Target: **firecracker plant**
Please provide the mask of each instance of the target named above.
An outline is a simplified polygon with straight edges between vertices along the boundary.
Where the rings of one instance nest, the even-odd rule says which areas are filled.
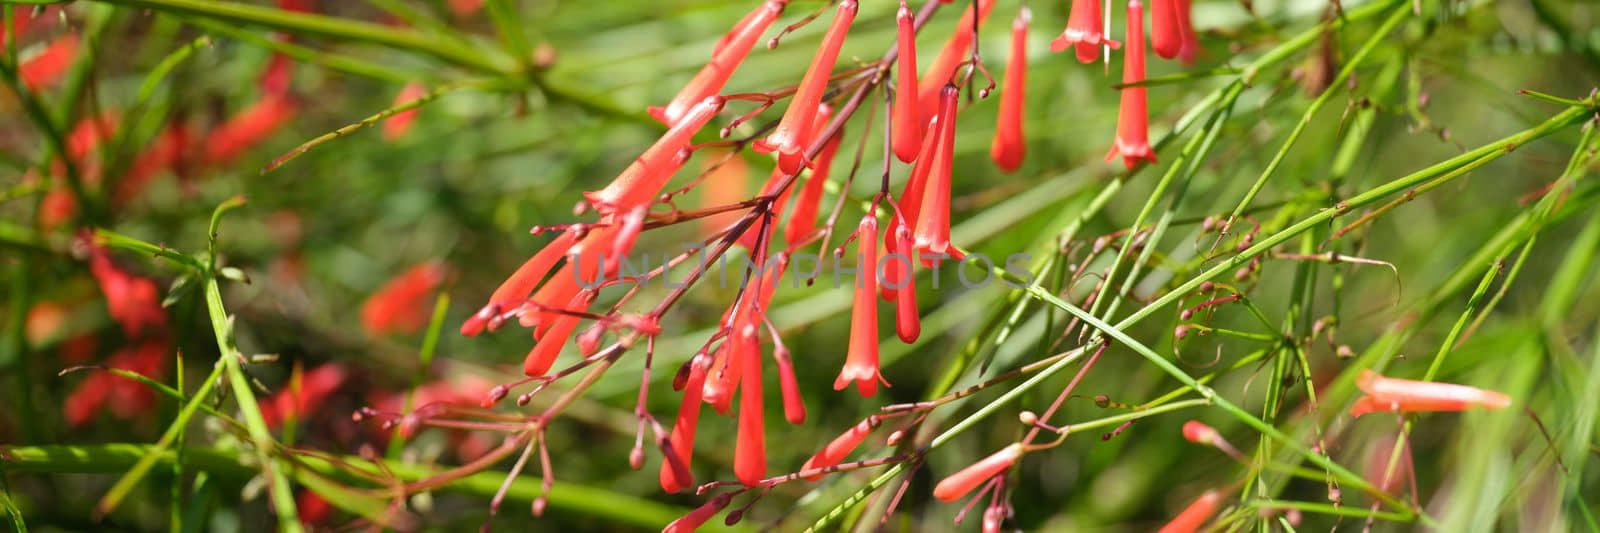
[[[1078,530],[1600,530],[1600,298],[1600,186],[1592,179],[1600,146],[1600,5],[1556,0],[767,0],[574,3],[502,0],[0,0],[0,211],[7,321],[0,361],[0,508],[10,529],[325,530]]]

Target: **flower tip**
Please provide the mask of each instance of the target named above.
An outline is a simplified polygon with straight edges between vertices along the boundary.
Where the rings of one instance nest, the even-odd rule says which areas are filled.
[[[1023,450],[1022,445],[1014,443],[975,463],[947,477],[936,486],[933,492],[934,497],[942,501],[951,502],[959,499],[993,477],[1000,474],[1015,464],[1022,454]]]

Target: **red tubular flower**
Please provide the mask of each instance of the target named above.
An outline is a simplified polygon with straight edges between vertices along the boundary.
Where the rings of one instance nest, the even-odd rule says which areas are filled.
[[[130,419],[148,411],[156,405],[153,391],[142,383],[121,377],[108,372],[93,372],[72,391],[65,400],[63,411],[69,426],[79,426],[92,420],[102,408],[108,408],[112,415],[120,419]],[[140,374],[160,381],[170,347],[164,336],[145,340],[119,351],[106,360],[105,366]]]
[[[282,54],[275,53],[270,58],[267,66],[263,71],[258,82],[259,87],[264,95],[280,95],[288,93],[292,84],[292,72],[293,64],[290,58]],[[288,38],[280,35],[282,41]]]
[[[1192,533],[1199,530],[1219,509],[1223,499],[1222,493],[1214,490],[1208,490],[1198,498],[1176,517],[1160,529],[1158,533]]]
[[[302,490],[297,494],[296,501],[297,512],[302,524],[315,525],[326,523],[332,516],[334,510],[331,504],[310,490]]]
[[[1106,156],[1106,161],[1111,161],[1119,155],[1123,158],[1125,166],[1130,170],[1136,167],[1139,160],[1145,160],[1152,164],[1156,162],[1155,154],[1148,142],[1148,118],[1146,89],[1141,86],[1129,86],[1121,89],[1121,101],[1119,113],[1118,132],[1113,146]],[[1129,0],[1127,15],[1127,32],[1128,48],[1125,53],[1123,84],[1139,83],[1145,79],[1145,45],[1143,33],[1143,8],[1140,0]]]
[[[1186,421],[1182,428],[1182,433],[1185,439],[1193,443],[1207,445],[1211,445],[1220,434],[1214,429],[1203,423],[1194,420]]]
[[[740,399],[739,418],[735,448],[735,477],[747,486],[755,486],[766,476],[766,460],[764,430],[764,403],[762,383],[762,357],[757,337],[757,326],[747,322],[730,334],[729,342],[733,345],[730,351],[730,357],[739,359],[740,373]]]
[[[828,122],[832,117],[832,107],[824,103],[819,106],[807,139],[801,144],[808,147],[814,144],[825,129]],[[790,196],[797,187],[792,183],[787,187],[782,189],[771,205],[770,212],[774,220],[780,219],[788,204]],[[780,167],[774,169],[760,191],[761,196],[773,195],[790,175]],[[740,244],[753,249],[761,232],[747,231],[740,237]],[[822,153],[819,151],[819,158],[811,164],[815,167],[823,162]],[[830,147],[841,137],[836,135],[829,143]],[[777,232],[768,227],[768,238]],[[827,163],[831,163],[832,154],[828,154]],[[816,168],[812,168],[813,175],[817,172]]]
[[[718,94],[761,36],[781,14],[787,2],[776,0],[768,0],[744,17],[718,42],[713,52],[711,61],[696,74],[665,107],[652,107],[647,110],[651,116],[669,126],[677,124],[695,104],[710,96]]]
[[[874,428],[868,420],[863,420],[832,440],[822,449],[805,462],[801,471],[826,468],[838,465],[843,459],[847,457],[861,444]],[[815,481],[821,479],[824,475],[819,474],[811,476],[806,476],[806,480]]]
[[[393,142],[403,137],[409,130],[420,110],[416,108],[394,114],[386,119],[383,126],[383,137],[387,140]],[[410,82],[403,87],[394,100],[393,105],[398,106],[409,103],[421,98],[427,94],[426,86],[418,82]]]
[[[829,176],[832,163],[840,146],[843,135],[842,129],[840,133],[829,140],[819,153],[792,212],[785,233],[786,241],[789,246],[795,246],[815,231],[821,201],[825,184]],[[826,120],[820,122],[825,124]]]
[[[1026,98],[1027,42],[1027,30],[1032,15],[1024,5],[1013,24],[1012,33],[1011,53],[1001,91],[1001,100],[996,131],[991,147],[991,158],[1003,172],[1014,172],[1021,164],[1026,148],[1023,131],[1024,109]]]
[[[557,313],[549,313],[557,316],[547,322],[546,331],[536,331],[537,342],[524,361],[524,374],[530,377],[541,377],[552,367],[557,357],[576,329],[581,318],[575,314]],[[569,302],[568,309],[586,309],[592,298],[592,293],[575,295]]]
[[[884,236],[885,248],[889,256],[885,266],[885,283],[881,292],[884,299],[896,302],[896,334],[905,343],[913,343],[920,335],[920,320],[916,296],[913,252],[914,248],[912,232],[902,212],[896,209],[890,225]]]
[[[1421,412],[1462,411],[1474,408],[1501,409],[1511,405],[1511,397],[1501,393],[1463,385],[1418,381],[1384,377],[1369,370],[1363,370],[1357,381],[1358,386],[1368,395],[1359,399],[1349,412],[1353,418],[1374,412],[1399,412],[1404,413]]]
[[[491,296],[488,303],[462,324],[461,333],[466,336],[474,336],[482,332],[485,327],[491,330],[497,329],[504,319],[505,313],[519,306],[545,278],[552,268],[563,258],[577,241],[571,233],[564,232],[530,258],[499,286]]]
[[[959,499],[971,491],[995,476],[1001,474],[1015,464],[1024,451],[1022,445],[1014,443],[946,478],[937,484],[933,492],[934,497],[942,501],[950,502]]]
[[[648,206],[683,163],[680,153],[689,147],[692,137],[721,110],[726,100],[720,96],[711,96],[700,101],[681,119],[605,188],[599,191],[585,192],[584,196],[600,213],[627,212],[637,207]]]
[[[204,161],[210,165],[222,165],[230,162],[243,153],[259,144],[294,117],[298,107],[292,96],[285,94],[268,94],[219,126],[209,134],[204,151]]]
[[[1077,59],[1082,63],[1092,63],[1095,59],[1098,46],[1105,45],[1117,50],[1121,44],[1106,35],[1100,0],[1073,0],[1068,25],[1060,35],[1052,41],[1050,47],[1053,52],[1059,53],[1070,47],[1074,48]]]
[[[663,529],[661,533],[691,533],[707,522],[730,503],[735,493],[730,492],[714,496],[711,500],[682,517],[670,523]]]
[[[826,33],[811,65],[798,86],[782,119],[776,129],[764,139],[756,141],[752,146],[757,153],[778,152],[778,168],[789,174],[797,174],[806,162],[806,142],[811,139],[814,120],[841,48],[858,8],[857,0],[843,0],[839,4],[836,16]]]
[[[897,158],[904,162],[912,162],[916,158],[924,133],[926,122],[919,109],[917,97],[917,63],[915,43],[916,35],[912,13],[905,1],[901,0],[897,16],[897,67],[895,93],[892,111],[892,149]]]
[[[860,221],[857,231],[857,250],[860,255],[852,314],[850,342],[846,361],[834,384],[835,390],[842,390],[854,381],[861,396],[870,397],[876,393],[879,382],[883,381],[879,367],[877,315],[877,252],[878,222],[870,213]]]
[[[939,126],[940,118],[936,115],[928,124],[929,134],[924,136],[912,171],[900,196],[900,206],[908,228],[915,228],[919,217],[921,203],[926,189],[927,178],[936,163],[935,156],[940,143]]]
[[[133,339],[143,337],[148,333],[156,333],[165,328],[167,318],[160,302],[159,289],[152,280],[128,273],[114,264],[105,249],[92,241],[92,237],[85,234],[80,239],[88,243],[90,270],[106,298],[108,313],[121,326],[126,337]]]
[[[58,81],[70,68],[76,57],[79,41],[76,33],[68,33],[55,39],[39,54],[21,62],[16,72],[24,85],[34,91]]]
[[[663,490],[669,493],[675,493],[682,490],[693,482],[688,470],[692,460],[694,442],[702,398],[702,391],[712,364],[712,357],[704,352],[694,355],[690,363],[690,372],[683,390],[683,399],[679,406],[677,417],[668,440],[672,451],[684,470],[678,471],[670,457],[664,460],[660,470],[659,481]]]
[[[740,360],[731,357],[731,340],[725,339],[718,348],[712,360],[708,378],[704,383],[702,396],[704,401],[712,406],[718,414],[727,414],[731,408],[734,396],[738,388],[741,375]]]
[[[416,266],[397,276],[369,297],[363,305],[361,313],[362,324],[369,333],[380,335],[390,333],[414,333],[424,327],[432,314],[429,299],[450,274],[449,268],[441,262],[427,262]]]
[[[951,79],[959,66],[970,58],[974,39],[974,30],[973,9],[969,6],[957,24],[955,32],[948,40],[938,56],[920,80],[918,95],[918,106],[924,118],[930,118],[939,107],[941,88],[951,83]],[[978,0],[978,15],[977,25],[981,26],[986,20],[994,5],[994,0]]]
[[[1184,24],[1180,22],[1180,7],[1175,0],[1151,0],[1151,47],[1158,56],[1167,59],[1174,59],[1179,55],[1183,42],[1182,28]]]
[[[290,386],[279,392],[263,403],[261,411],[266,423],[269,427],[277,427],[290,418],[296,418],[319,407],[345,382],[348,374],[340,364],[329,363],[305,373],[298,378],[298,384],[291,382]]]
[[[941,94],[939,107],[938,144],[936,153],[930,162],[931,168],[928,175],[922,202],[918,208],[914,229],[915,247],[919,254],[924,255],[923,261],[928,262],[938,255],[945,254],[949,248],[949,216],[955,129],[955,118],[959,90],[953,85],[947,85]]]
[[[1192,65],[1200,49],[1198,36],[1193,26],[1192,11],[1192,0],[1176,0],[1178,7],[1177,20],[1181,37],[1181,45],[1179,51],[1179,56],[1184,65]]]
[[[807,411],[794,373],[792,361],[786,349],[779,348],[776,359],[780,380],[780,391],[782,396],[785,418],[791,425],[799,425],[804,423],[807,417]]]

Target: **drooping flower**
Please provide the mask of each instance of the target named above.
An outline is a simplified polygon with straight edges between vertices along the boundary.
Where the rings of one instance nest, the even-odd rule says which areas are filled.
[[[1171,521],[1163,526],[1158,533],[1192,533],[1198,531],[1218,511],[1223,500],[1223,496],[1220,492],[1213,490],[1208,490],[1193,502]]]
[[[735,493],[729,492],[714,497],[706,503],[680,518],[670,523],[663,529],[661,533],[691,533],[707,522],[730,503]]]
[[[635,208],[648,206],[685,161],[680,157],[680,153],[689,148],[692,137],[723,108],[726,99],[720,96],[710,96],[700,101],[604,189],[583,193],[588,202],[603,214],[631,211]]]
[[[922,199],[917,211],[914,229],[915,247],[924,262],[936,261],[938,256],[947,254],[949,247],[949,216],[953,166],[953,159],[958,90],[955,86],[947,84],[941,95],[939,105],[938,145],[935,154],[929,162],[930,168]]]
[[[773,220],[779,220],[785,211],[791,195],[798,186],[796,181],[779,191],[790,174],[786,172],[780,167],[774,169],[760,191],[760,196],[778,195],[771,204],[769,211]],[[826,125],[832,117],[832,107],[824,103],[819,105],[813,124],[809,132],[809,136],[801,145],[808,147],[814,144],[826,128]],[[747,248],[754,248],[757,240],[762,234],[756,231],[747,231],[740,237],[740,243]],[[825,161],[820,151],[817,160],[811,163],[813,175],[818,171],[817,166],[825,162],[831,164],[832,153]],[[832,147],[841,136],[835,135],[830,141],[828,145]],[[777,233],[769,227],[767,236],[770,243],[770,235]]]
[[[885,232],[884,239],[889,258],[886,265],[885,282],[885,290],[895,302],[896,332],[901,341],[908,344],[915,342],[920,335],[920,319],[916,293],[913,255],[914,245],[912,231],[902,213],[896,210],[888,231]]]
[[[90,421],[103,409],[109,410],[114,417],[126,420],[150,411],[155,405],[154,391],[142,383],[107,372],[93,371],[66,397],[63,412],[69,426],[79,426]],[[162,378],[170,345],[164,334],[145,339],[120,350],[106,360],[105,366],[142,375],[158,381]]]
[[[1481,408],[1493,410],[1508,407],[1511,403],[1511,397],[1501,393],[1463,385],[1418,381],[1384,377],[1370,370],[1363,370],[1357,381],[1357,386],[1367,394],[1358,399],[1349,412],[1353,418],[1376,412],[1398,412],[1402,413],[1463,411],[1475,408]]]
[[[564,313],[548,313],[556,316],[547,322],[545,331],[536,330],[537,342],[524,360],[524,374],[530,377],[544,376],[553,365],[557,357],[576,329],[581,319],[579,315]],[[587,308],[592,301],[592,293],[579,293],[568,300],[564,307],[570,310],[579,310]]]
[[[245,108],[208,134],[204,152],[204,160],[207,165],[220,166],[229,163],[248,150],[258,145],[294,118],[298,110],[294,97],[285,93],[270,93]]]
[[[461,333],[466,336],[476,336],[486,328],[493,331],[505,320],[507,313],[521,305],[576,243],[576,238],[571,232],[562,232],[559,236],[527,260],[493,292],[487,304],[462,324]]]
[[[937,484],[933,492],[934,497],[942,501],[950,502],[959,499],[974,489],[1013,466],[1025,451],[1022,445],[1014,443],[975,463],[947,477]]]
[[[280,95],[288,93],[292,85],[292,76],[293,62],[289,57],[280,53],[275,53],[270,58],[266,67],[262,72],[259,79],[258,85],[263,95]],[[279,37],[286,40],[288,37]]]
[[[162,306],[158,287],[153,280],[131,274],[114,264],[105,248],[93,242],[93,238],[86,233],[79,240],[87,245],[90,270],[106,298],[108,313],[121,327],[127,339],[136,339],[159,333],[165,329],[167,318]]]
[[[828,29],[810,66],[796,90],[782,119],[773,132],[763,139],[756,141],[752,146],[757,153],[778,153],[778,169],[789,174],[797,174],[806,163],[807,140],[811,139],[816,115],[841,48],[858,8],[857,0],[844,0],[839,3],[835,18]]]
[[[385,139],[392,142],[404,137],[411,127],[421,109],[412,109],[396,113],[385,120],[382,131]],[[427,94],[427,88],[419,82],[410,82],[405,85],[394,99],[393,106],[399,106],[412,102],[421,98]]]
[[[370,296],[364,303],[361,310],[361,318],[364,328],[370,333],[377,335],[393,333],[414,334],[426,325],[431,315],[430,298],[449,275],[450,271],[445,264],[438,262],[427,262],[415,266],[394,278]]]
[[[682,490],[693,482],[688,470],[691,463],[696,430],[698,422],[704,384],[712,366],[712,356],[702,352],[695,355],[689,364],[689,374],[683,390],[683,399],[680,404],[676,420],[669,437],[670,451],[676,456],[677,466],[671,457],[664,460],[660,470],[659,479],[662,489],[669,493],[676,493]]]
[[[1124,86],[1121,90],[1118,130],[1113,146],[1106,156],[1106,161],[1111,161],[1120,155],[1126,167],[1131,170],[1137,166],[1140,160],[1156,164],[1156,157],[1148,141],[1148,117],[1146,88],[1142,86]],[[1145,79],[1145,43],[1143,33],[1143,8],[1140,0],[1129,0],[1127,12],[1127,35],[1128,47],[1124,55],[1123,84],[1133,84],[1141,82]]]
[[[826,468],[838,465],[843,459],[847,457],[861,444],[874,428],[870,420],[863,420],[835,438],[803,464],[801,471]],[[806,480],[815,481],[821,479],[824,475],[819,474],[811,476],[806,476]]]
[[[967,8],[958,22],[954,32],[946,42],[944,47],[920,80],[918,94],[918,105],[925,120],[938,113],[941,89],[950,83],[958,67],[971,58],[972,47],[975,39],[975,28],[982,25],[987,19],[995,3],[994,0],[977,0],[977,21],[975,26],[972,5]]]
[[[1106,35],[1100,0],[1073,0],[1068,25],[1058,37],[1050,43],[1051,52],[1059,53],[1070,47],[1074,48],[1077,59],[1082,63],[1091,63],[1095,60],[1099,46],[1104,45],[1116,50],[1121,44]]]
[[[935,159],[940,143],[939,127],[940,117],[936,115],[928,123],[928,134],[924,138],[911,173],[900,196],[900,208],[905,218],[907,227],[914,229],[919,218],[921,204],[926,191],[927,179],[932,169],[937,163]]]
[[[918,92],[917,62],[915,42],[916,32],[912,13],[905,1],[901,0],[897,16],[897,64],[895,94],[892,110],[892,149],[897,158],[904,162],[911,162],[915,159],[925,133],[926,118],[922,116],[917,98]]]
[[[665,107],[652,107],[647,110],[653,118],[669,126],[676,125],[696,103],[719,93],[762,35],[781,14],[786,4],[786,0],[767,0],[744,17],[718,42],[713,52],[711,61],[702,68]]]
[[[1026,144],[1023,132],[1024,108],[1026,100],[1027,33],[1031,12],[1024,6],[1013,23],[1012,32],[1011,54],[1001,89],[1001,100],[995,136],[991,145],[990,155],[997,167],[1006,172],[1015,171],[1020,165],[1026,152]]]
[[[37,90],[54,83],[67,73],[76,58],[79,40],[75,33],[69,33],[56,38],[38,54],[22,61],[16,70],[19,78],[30,90]]]
[[[1151,0],[1151,48],[1159,56],[1166,59],[1173,59],[1178,57],[1183,44],[1183,37],[1182,28],[1185,24],[1180,21],[1180,7],[1175,0]]]
[[[327,363],[290,380],[289,386],[278,392],[260,406],[262,415],[268,427],[277,427],[288,419],[301,417],[305,413],[318,409],[347,380],[348,372],[344,367],[336,363]]]
[[[785,418],[791,425],[799,425],[804,423],[807,417],[807,413],[803,398],[794,372],[792,360],[786,348],[781,345],[775,348],[775,357],[780,380],[780,391],[783,403]]]
[[[846,361],[834,384],[835,390],[842,390],[853,382],[862,396],[869,397],[876,393],[879,382],[883,381],[879,367],[877,312],[878,295],[876,266],[877,262],[878,222],[869,212],[861,221],[857,228],[856,239],[859,261],[852,314],[850,340]]]
[[[735,477],[747,486],[755,486],[766,476],[766,462],[764,424],[764,405],[762,375],[762,356],[757,337],[758,327],[746,321],[735,321],[740,326],[729,334],[729,342],[732,346],[728,356],[739,360],[740,382],[740,402],[734,465]]]
[[[1179,59],[1186,65],[1192,65],[1200,50],[1199,38],[1193,26],[1192,9],[1192,0],[1176,0],[1178,5],[1178,22],[1181,39],[1181,44],[1179,52]]]

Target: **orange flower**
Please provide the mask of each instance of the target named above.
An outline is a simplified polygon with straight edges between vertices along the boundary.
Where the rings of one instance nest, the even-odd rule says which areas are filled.
[[[870,213],[861,220],[856,233],[857,250],[860,255],[852,315],[850,341],[846,362],[834,383],[835,390],[842,390],[853,382],[862,396],[869,397],[876,393],[879,382],[883,380],[879,367],[877,313],[878,290],[876,273],[878,228],[877,220]]]
[[[1474,408],[1501,409],[1511,405],[1511,397],[1501,393],[1462,385],[1409,380],[1385,377],[1369,370],[1363,370],[1356,383],[1367,395],[1358,399],[1349,412],[1353,418],[1375,412],[1398,412],[1402,413],[1421,412],[1462,411]]]
[[[1106,156],[1108,162],[1120,155],[1128,169],[1135,169],[1140,159],[1156,164],[1156,158],[1148,140],[1148,118],[1146,89],[1142,86],[1125,86],[1122,90],[1117,135],[1113,146]],[[1127,35],[1128,47],[1124,59],[1123,84],[1141,83],[1145,78],[1145,46],[1143,32],[1143,8],[1140,0],[1130,0],[1127,9]]]
[[[208,136],[204,152],[204,159],[207,164],[220,166],[231,162],[246,151],[257,146],[295,117],[298,107],[292,96],[282,93],[268,93],[213,130]]]
[[[743,157],[724,151],[719,151],[710,155],[706,164],[718,166],[702,169],[707,173],[698,187],[702,204],[709,208],[735,204],[749,199],[748,186],[750,174],[749,166]],[[728,211],[700,219],[698,224],[701,236],[707,238],[719,234],[740,218],[740,213],[736,211]]]
[[[748,14],[731,29],[716,45],[710,62],[702,68],[665,107],[652,107],[647,110],[651,116],[669,126],[677,125],[694,105],[708,97],[718,94],[761,36],[781,14],[787,1],[768,0]]]
[[[76,57],[79,41],[76,33],[69,33],[56,38],[37,55],[22,61],[17,72],[24,85],[34,91],[54,83],[67,73]]]
[[[861,444],[874,428],[869,420],[863,420],[832,440],[822,449],[805,462],[801,471],[826,468],[838,465],[843,459],[847,457]],[[805,478],[814,481],[821,479],[824,475],[819,474]]]
[[[930,168],[921,203],[918,207],[914,227],[915,247],[919,254],[924,254],[923,262],[934,261],[938,255],[946,254],[949,249],[949,215],[952,178],[955,129],[955,117],[957,110],[957,99],[959,91],[954,85],[947,85],[941,94],[939,107],[938,142],[935,155],[927,162]]]
[[[371,295],[362,306],[361,313],[362,324],[368,332],[377,335],[392,333],[415,333],[425,326],[431,315],[430,298],[449,276],[450,269],[440,262],[429,262],[417,265],[395,277]]]
[[[884,236],[885,249],[889,255],[887,263],[883,291],[885,299],[896,301],[896,332],[898,337],[907,344],[914,342],[920,335],[920,319],[916,294],[913,254],[914,244],[912,233],[903,214],[897,207],[890,225]]]
[[[975,463],[949,476],[936,485],[932,495],[939,500],[948,502],[957,500],[982,484],[1012,467],[1021,456],[1024,450],[1022,445],[1014,443]]]
[[[590,204],[603,214],[620,212],[625,213],[639,207],[647,207],[655,198],[667,182],[683,163],[680,153],[689,148],[692,137],[722,109],[726,99],[720,96],[711,96],[702,100],[640,156],[604,189],[583,193]]]
[[[996,131],[991,147],[991,158],[1002,171],[1009,172],[1015,171],[1021,164],[1026,148],[1023,132],[1024,109],[1026,98],[1027,32],[1031,14],[1024,6],[1013,24],[1011,53],[1001,91],[1001,100]]]
[[[1180,7],[1175,0],[1152,0],[1151,13],[1152,20],[1151,29],[1151,47],[1158,56],[1167,59],[1174,59],[1178,56],[1183,45],[1184,38],[1182,28],[1187,25],[1180,18],[1186,14],[1180,12]]]
[[[916,36],[912,12],[906,4],[905,0],[901,0],[897,16],[897,66],[895,93],[892,110],[892,148],[897,158],[904,162],[912,162],[916,157],[923,138],[926,119],[922,116],[917,98],[917,63],[915,41]]]
[[[385,139],[392,142],[404,137],[411,127],[420,109],[413,108],[409,110],[398,112],[386,119],[382,131]],[[410,82],[405,85],[397,95],[392,106],[400,106],[418,100],[427,94],[427,88],[419,82]]]
[[[1192,533],[1199,530],[1218,510],[1223,500],[1222,494],[1214,490],[1209,490],[1204,493],[1176,517],[1160,529],[1158,533]]]
[[[299,418],[302,414],[320,408],[326,401],[347,379],[348,373],[344,367],[336,363],[328,363],[292,378],[289,386],[274,395],[261,405],[262,416],[269,427],[276,427],[292,417]],[[295,373],[300,374],[298,364]]]
[[[492,331],[498,328],[507,317],[508,313],[521,305],[576,243],[576,238],[570,232],[563,232],[525,262],[494,291],[486,304],[476,313],[465,321],[460,329],[463,336],[476,336],[486,328]]]
[[[1095,59],[1098,47],[1105,45],[1113,49],[1120,48],[1120,43],[1111,39],[1106,34],[1099,0],[1073,0],[1068,25],[1058,37],[1051,42],[1051,51],[1059,53],[1073,46],[1077,59],[1082,63],[1092,63]]]
[[[683,470],[676,468],[671,458],[665,458],[660,471],[659,479],[662,489],[669,493],[679,492],[693,482],[688,470],[692,460],[695,437],[702,398],[703,388],[712,365],[712,357],[702,352],[695,355],[689,364],[689,373],[683,389],[683,398],[680,404],[676,420],[668,440],[670,444],[670,453],[675,455]]]
[[[788,245],[795,246],[814,232],[825,184],[828,178],[833,161],[838,151],[843,135],[842,131],[829,140],[819,153],[799,197],[796,201],[786,228],[786,241]],[[827,122],[827,115],[820,113],[816,127],[819,132]],[[791,190],[797,185],[791,185]]]
[[[839,3],[835,18],[827,31],[809,68],[796,90],[784,115],[776,129],[766,137],[753,143],[753,147],[757,153],[778,153],[778,168],[789,175],[798,174],[806,160],[807,143],[811,138],[817,112],[841,48],[858,8],[857,0],[845,0]]]

